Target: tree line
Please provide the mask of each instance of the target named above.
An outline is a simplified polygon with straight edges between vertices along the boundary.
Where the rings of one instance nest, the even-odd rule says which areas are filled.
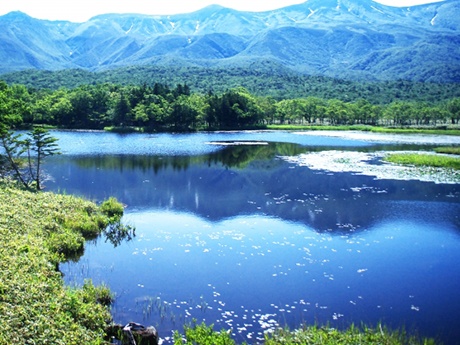
[[[271,97],[253,95],[247,89],[240,87],[230,89],[218,94],[210,92],[204,93],[193,92],[186,84],[177,84],[174,88],[157,82],[151,86],[145,84],[124,86],[110,83],[91,85],[82,85],[73,89],[61,88],[56,90],[27,88],[23,85],[9,85],[0,81],[0,123],[9,128],[34,125],[47,125],[71,129],[103,129],[107,127],[141,127],[151,131],[183,131],[249,128],[275,124],[348,125],[378,125],[393,126],[458,124],[460,117],[460,98],[455,98],[436,104],[418,101],[397,101],[387,104],[374,104],[365,99],[348,102],[338,99],[326,99],[310,96],[300,98],[277,100]]]

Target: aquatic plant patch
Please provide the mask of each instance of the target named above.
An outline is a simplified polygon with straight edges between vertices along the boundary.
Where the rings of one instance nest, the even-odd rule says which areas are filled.
[[[460,170],[460,158],[455,157],[451,157],[443,155],[428,154],[410,153],[399,153],[395,154],[386,155],[385,160],[389,162],[394,163],[406,165],[425,166],[433,167],[446,168],[457,170]]]
[[[392,157],[396,155],[383,151],[373,152],[369,153],[365,152],[341,151],[332,150],[330,151],[312,152],[298,155],[293,157],[287,156],[282,158],[287,161],[300,166],[305,166],[315,170],[322,170],[332,172],[349,172],[362,175],[374,176],[378,179],[413,180],[428,181],[438,183],[444,183],[455,184],[460,182],[460,173],[459,169],[448,165],[441,165],[435,166],[435,155],[428,153],[429,159],[425,161],[418,156],[424,156],[418,153],[403,153],[397,154],[402,158],[397,160],[396,157],[391,160],[386,158],[388,156]],[[425,162],[423,164],[414,164],[412,159],[407,158],[408,155],[417,157],[419,163]],[[369,163],[374,160],[380,160],[387,163],[378,165]],[[458,158],[448,157],[444,157],[445,160],[451,158],[458,163]]]
[[[449,147],[441,147],[435,148],[435,152],[439,153],[450,154],[460,155],[460,147],[456,146],[451,146]]]

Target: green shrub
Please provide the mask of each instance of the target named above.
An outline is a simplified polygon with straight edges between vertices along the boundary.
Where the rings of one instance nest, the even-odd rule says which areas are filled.
[[[119,202],[118,202],[116,198],[111,197],[105,201],[100,205],[100,209],[102,213],[108,216],[112,221],[116,221],[120,220],[123,214],[124,210],[124,209],[123,205]]]
[[[193,326],[184,326],[185,337],[181,336],[177,330],[174,334],[174,345],[182,345],[185,339],[185,344],[206,345],[234,345],[235,341],[231,337],[229,333],[225,331],[218,332],[213,330],[213,325],[208,326],[204,323],[197,325],[194,320]]]

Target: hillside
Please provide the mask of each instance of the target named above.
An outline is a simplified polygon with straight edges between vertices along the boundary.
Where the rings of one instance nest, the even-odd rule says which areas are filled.
[[[406,79],[415,81],[448,82],[460,82],[460,0],[449,0],[432,4],[403,8],[385,6],[370,0],[309,0],[304,3],[266,12],[242,12],[214,5],[192,13],[169,16],[154,16],[131,14],[109,14],[97,16],[84,23],[38,20],[20,12],[13,12],[0,17],[0,74],[30,69],[53,70],[76,68],[98,71],[136,65],[215,68],[248,68],[255,63],[274,63],[297,73],[351,79],[382,80]]]
[[[29,70],[4,74],[0,78],[10,85],[18,84],[23,85],[32,90],[40,90],[44,89],[55,90],[62,88],[73,89],[89,85],[112,84],[126,86],[137,86],[144,85],[152,87],[157,83],[173,87],[179,84],[185,84],[194,92],[205,94],[211,92],[215,94],[221,94],[233,88],[243,87],[256,96],[269,96],[277,100],[299,98],[311,96],[326,99],[338,99],[348,102],[353,102],[360,99],[365,99],[374,104],[388,104],[395,101],[404,101],[427,102],[435,104],[460,96],[460,83],[440,83],[420,82],[404,80],[384,81],[363,81],[340,79],[323,76],[302,75],[273,62],[255,62],[247,67],[220,68],[216,67],[140,66],[124,67],[96,72],[79,69],[68,69],[55,71],[37,70]]]

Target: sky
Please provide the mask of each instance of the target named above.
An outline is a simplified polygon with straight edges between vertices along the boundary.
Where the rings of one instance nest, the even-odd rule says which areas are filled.
[[[216,4],[242,11],[262,11],[271,10],[299,3],[305,2],[305,0],[39,0],[0,0],[0,16],[13,11],[21,11],[35,18],[53,20],[65,20],[75,22],[84,22],[96,15],[110,13],[133,13],[153,15],[164,15],[193,12],[212,4]],[[403,7],[433,2],[437,0],[377,0],[381,4],[399,7]]]

